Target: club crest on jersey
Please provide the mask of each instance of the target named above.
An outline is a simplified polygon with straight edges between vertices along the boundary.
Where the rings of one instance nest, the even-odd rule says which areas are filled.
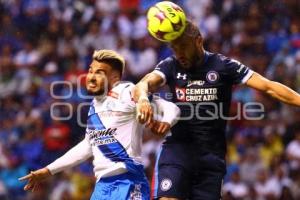
[[[182,88],[176,88],[176,96],[179,101],[185,101],[186,89]]]
[[[114,109],[112,108],[115,108],[116,105],[115,104],[113,101],[108,101],[110,102],[107,102],[106,106],[108,111],[109,109],[110,111]]]
[[[166,178],[164,179],[163,179],[160,185],[161,190],[164,191],[168,191],[172,186],[172,181],[170,179]]]
[[[207,81],[210,83],[216,83],[217,82],[219,78],[219,74],[215,71],[209,71],[206,76]]]
[[[177,73],[177,77],[175,78],[180,79],[186,80],[187,78],[187,74],[185,74]]]

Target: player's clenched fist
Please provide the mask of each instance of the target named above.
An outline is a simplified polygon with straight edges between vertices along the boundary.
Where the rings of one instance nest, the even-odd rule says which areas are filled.
[[[146,97],[140,97],[138,101],[136,106],[137,110],[137,117],[139,122],[143,124],[146,122],[149,123],[152,121],[153,115],[153,111],[150,103],[148,98]]]
[[[35,190],[42,181],[51,176],[50,170],[45,167],[45,168],[40,169],[35,171],[32,171],[27,175],[20,178],[18,179],[21,181],[26,180],[28,181],[24,188],[24,190],[29,191],[35,191]]]

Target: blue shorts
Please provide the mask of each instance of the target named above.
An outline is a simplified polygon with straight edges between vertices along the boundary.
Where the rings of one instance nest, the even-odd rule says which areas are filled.
[[[109,177],[102,178],[96,183],[94,191],[90,199],[93,200],[146,200],[150,200],[150,191],[148,181],[144,175],[136,175],[132,173],[129,172],[118,175]]]
[[[197,152],[197,147],[190,144],[163,144],[161,152],[160,152],[156,163],[152,185],[152,196],[155,200],[161,197],[169,197],[181,199],[215,200],[219,200],[221,197],[221,189],[222,181],[226,171],[226,165],[224,160],[219,156],[212,153],[205,153]]]

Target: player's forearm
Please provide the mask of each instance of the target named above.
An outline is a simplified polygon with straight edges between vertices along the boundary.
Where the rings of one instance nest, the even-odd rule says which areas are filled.
[[[92,155],[92,151],[87,139],[86,137],[84,140],[79,143],[62,156],[47,166],[47,170],[48,168],[51,173],[51,174],[55,174],[64,170],[72,167],[88,159]]]
[[[163,83],[163,78],[155,73],[154,74],[153,72],[148,74],[141,80],[140,80],[138,84],[137,83],[134,92],[134,99],[137,103],[140,98],[147,98],[148,96],[148,92],[152,92],[152,93],[158,90],[158,89]]]
[[[283,102],[291,105],[300,106],[300,95],[296,92],[288,87],[282,84],[277,82],[271,81],[268,88],[267,93],[273,97]]]
[[[148,87],[148,83],[142,80],[135,86],[134,93],[134,101],[137,102],[138,102],[140,98],[148,98],[148,92],[149,88]]]

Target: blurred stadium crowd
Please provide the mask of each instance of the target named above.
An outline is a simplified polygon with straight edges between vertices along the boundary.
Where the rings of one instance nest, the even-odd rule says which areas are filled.
[[[86,162],[68,171],[59,174],[48,180],[34,193],[25,193],[22,189],[24,184],[17,179],[32,170],[45,166],[82,139],[84,135],[84,128],[78,125],[78,116],[83,123],[86,117],[87,108],[79,103],[90,101],[82,97],[84,93],[84,81],[78,81],[77,77],[85,73],[91,60],[93,49],[114,49],[125,56],[127,63],[124,79],[136,82],[146,73],[152,70],[157,62],[171,54],[167,46],[150,37],[147,32],[145,13],[148,7],[158,1],[154,0],[0,0],[0,199],[24,200],[59,200],[63,199],[74,200],[88,199],[94,184],[91,162]],[[239,60],[257,72],[269,78],[282,83],[300,92],[300,0],[176,0],[199,27],[206,41],[205,45],[207,50],[221,53]],[[265,95],[242,86],[234,88],[231,113],[234,117],[239,112],[238,105],[253,102],[261,102],[265,107],[264,120],[241,120],[229,120],[228,133],[227,175],[224,181],[223,200],[239,199],[252,200],[285,200],[300,199],[300,110],[277,102]],[[163,138],[158,138],[146,131],[144,135],[143,157],[147,175],[150,181],[156,155]]]

